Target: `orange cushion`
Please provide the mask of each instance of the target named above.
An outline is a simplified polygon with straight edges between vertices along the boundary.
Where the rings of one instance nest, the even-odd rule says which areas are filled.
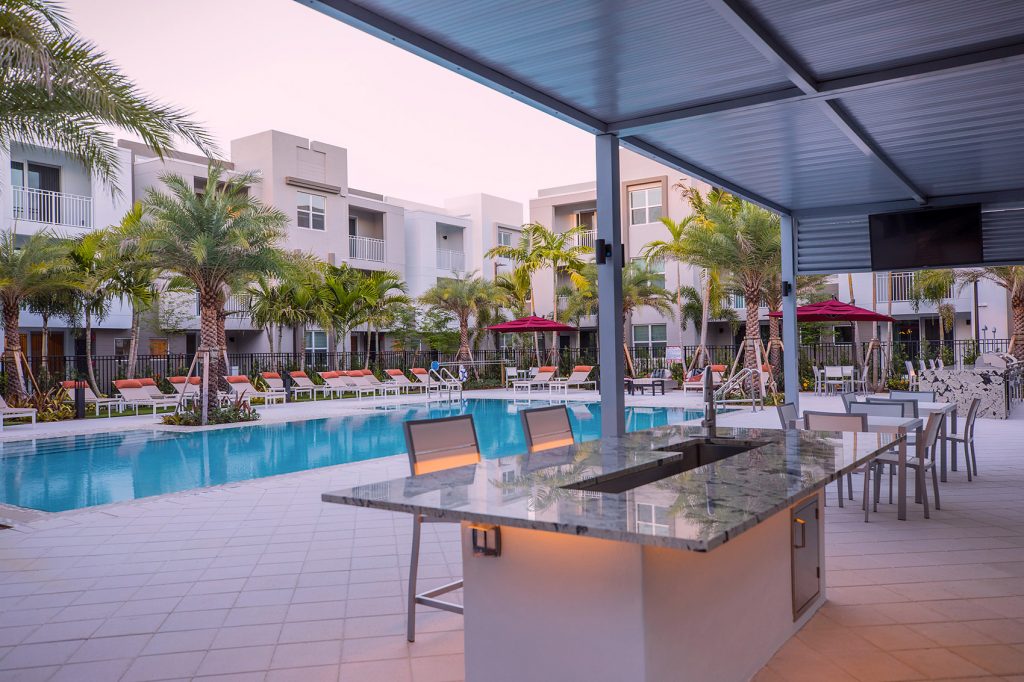
[[[402,370],[396,369],[389,369],[385,371],[387,372],[386,373],[391,376],[402,376],[403,374]]]
[[[187,382],[193,385],[200,385],[201,383],[201,377],[197,376],[193,377],[190,377]]]
[[[771,371],[771,366],[767,363],[766,363],[762,365],[761,370],[766,372]]]
[[[127,379],[123,380],[116,380],[113,382],[115,387],[119,389],[122,388],[142,388],[143,384],[139,380],[131,379]]]
[[[423,368],[417,368],[415,367],[410,370],[413,374],[419,375],[423,375],[427,374],[427,371]]]
[[[88,387],[87,382],[83,381],[62,381],[61,386],[66,389],[79,388],[84,388]]]
[[[262,372],[261,375],[263,378],[270,379],[280,379],[281,377],[278,372]]]
[[[556,371],[556,367],[552,366],[543,366],[539,368],[539,372],[552,372]]]
[[[226,377],[227,382],[233,384],[247,383],[250,381],[246,375],[233,375]]]
[[[155,386],[157,385],[156,381],[152,378],[141,378],[137,380],[143,385],[141,386]]]
[[[305,372],[300,370],[296,371],[293,371],[289,372],[290,376],[294,378],[308,378]]]
[[[592,370],[594,366],[578,365],[573,368],[572,372],[588,372]]]
[[[181,384],[186,383],[186,377],[182,376],[168,376],[168,381],[173,384]]]
[[[360,372],[362,376],[372,376],[373,374],[372,370],[365,369]]]
[[[727,366],[723,364],[719,365],[713,364],[711,367],[712,371],[718,372],[722,372],[726,371],[727,367]]]

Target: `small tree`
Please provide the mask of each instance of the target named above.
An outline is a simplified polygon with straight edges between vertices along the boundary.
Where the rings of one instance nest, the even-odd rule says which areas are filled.
[[[494,284],[481,278],[474,272],[464,277],[439,279],[437,283],[420,297],[420,302],[438,312],[450,313],[458,326],[459,340],[457,359],[461,361],[473,361],[473,356],[470,341],[471,320],[480,315],[501,306],[504,302],[504,296]]]

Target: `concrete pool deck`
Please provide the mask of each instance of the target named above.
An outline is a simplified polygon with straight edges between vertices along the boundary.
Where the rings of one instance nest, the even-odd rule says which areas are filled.
[[[204,679],[233,680],[457,680],[462,678],[462,619],[457,615],[429,610],[419,615],[419,637],[411,646],[404,640],[404,589],[412,524],[404,515],[321,503],[321,492],[406,475],[408,464],[402,455],[55,514],[27,513],[12,529],[0,530],[0,680],[123,680]],[[963,469],[942,486],[943,509],[926,522],[913,504],[907,522],[896,521],[895,506],[883,505],[865,526],[858,504],[828,507],[827,535],[829,604],[794,638],[781,649],[757,678],[767,680],[1024,679],[1024,656],[1024,462],[1020,457],[1024,420],[978,420],[979,478],[968,484]],[[456,527],[426,528],[420,575],[443,582],[461,571]],[[154,427],[153,417],[92,420],[76,425],[102,431]],[[676,394],[628,398],[628,405],[698,407],[699,399]],[[741,411],[720,417],[723,424],[775,425],[776,413]],[[310,403],[262,410],[266,422],[310,417]],[[318,417],[356,412],[372,405],[348,400],[318,402]],[[840,399],[805,396],[805,409],[838,409]],[[35,436],[79,433],[63,423],[36,428]],[[478,391],[470,397],[509,397],[506,391]],[[13,439],[20,427],[8,427],[1,439]]]

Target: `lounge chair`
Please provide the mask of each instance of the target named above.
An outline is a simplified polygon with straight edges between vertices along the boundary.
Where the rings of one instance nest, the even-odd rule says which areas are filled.
[[[116,407],[121,412],[122,401],[119,397],[98,397],[92,390],[86,381],[63,381],[61,385],[67,391],[70,402],[75,403],[75,393],[78,389],[83,391],[85,402],[87,406],[91,404],[94,406],[95,413],[97,417],[100,415],[101,407],[106,407],[109,418],[111,415],[111,408]]]
[[[176,397],[162,392],[154,379],[149,377],[145,377],[137,379],[151,396],[158,399]]]
[[[184,376],[172,376],[167,379],[175,390],[178,397],[183,397],[186,402],[198,398],[200,391],[201,378],[197,376],[188,377]]]
[[[347,381],[341,379],[341,372],[332,370],[326,370],[317,372],[323,382],[325,382],[321,385],[325,387],[325,391],[329,393],[331,397],[343,397],[344,392],[349,391]]]
[[[593,370],[593,366],[583,365],[578,365],[574,367],[570,376],[566,378],[560,378],[556,377],[552,378],[548,385],[549,393],[560,390],[566,393],[569,388],[582,388],[586,386],[592,387],[592,390],[596,390],[596,381],[588,379]]]
[[[37,410],[34,408],[23,408],[9,407],[4,399],[0,395],[0,432],[4,427],[4,420],[29,417],[33,426],[36,422]]]
[[[283,380],[279,372],[262,372],[261,377],[268,387],[267,391],[272,393],[277,392],[284,393],[285,391]],[[301,389],[297,390],[293,388],[293,394],[296,393],[301,392]],[[311,391],[307,393],[311,396]]]
[[[441,390],[441,386],[439,383],[430,381],[429,371],[424,368],[414,367],[409,370],[413,379],[413,383],[424,386],[426,391],[434,390],[439,391]]]
[[[402,370],[396,369],[386,369],[386,373],[391,377],[391,381],[401,389],[408,393],[414,390],[418,390],[422,392],[426,392],[426,384],[416,383],[409,380]]]
[[[284,402],[286,396],[282,392],[272,391],[260,391],[256,389],[246,375],[231,375],[224,377],[227,382],[232,393],[241,397],[245,402],[249,402],[255,398],[262,398],[267,406],[277,402]]]
[[[706,368],[698,372],[695,371],[691,377],[686,379],[682,384],[682,388],[684,395],[689,391],[695,391],[699,393],[703,393],[703,373]],[[720,386],[724,380],[724,374],[727,370],[727,365],[711,364],[710,368],[712,372],[713,386]]]
[[[370,370],[354,370],[349,372],[349,378],[354,381],[356,385],[365,388],[372,388],[376,393],[385,397],[389,394],[398,396],[401,391],[400,387],[395,384],[385,384],[377,379]]]
[[[526,380],[513,382],[512,387],[514,393],[525,389],[528,394],[532,393],[533,388],[543,388],[548,386],[551,382],[556,371],[556,367],[552,366],[542,366],[533,378]]]
[[[115,380],[113,385],[120,393],[126,407],[134,407],[137,416],[140,405],[152,407],[155,415],[161,407],[177,408],[179,400],[175,397],[154,398],[139,380],[135,379]]]
[[[292,393],[296,394],[300,391],[308,391],[315,401],[317,395],[321,395],[326,397],[329,393],[333,393],[333,389],[328,386],[314,384],[304,371],[298,370],[289,372],[291,378],[293,382]]]
[[[362,370],[353,370],[351,371],[339,371],[336,383],[345,386],[345,391],[356,393],[357,398],[361,398],[365,395],[374,396],[378,395],[375,387],[361,380],[362,374]]]

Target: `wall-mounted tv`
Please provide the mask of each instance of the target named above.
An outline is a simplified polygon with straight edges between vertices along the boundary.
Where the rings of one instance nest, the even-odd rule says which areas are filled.
[[[980,203],[954,207],[869,215],[869,227],[872,267],[874,271],[904,270],[922,268],[963,266],[981,263],[983,259],[981,215]]]

